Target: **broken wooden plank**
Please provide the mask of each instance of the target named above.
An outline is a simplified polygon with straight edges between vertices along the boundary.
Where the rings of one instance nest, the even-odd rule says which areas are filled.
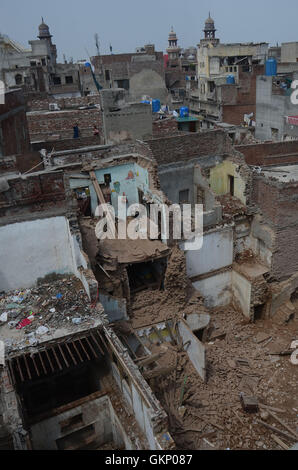
[[[293,430],[283,421],[271,411],[269,409],[268,411],[269,415],[271,416],[288,431],[298,440],[298,434]]]
[[[99,184],[95,173],[95,172],[91,170],[89,174],[92,182],[99,201],[101,205],[108,205],[107,202],[106,202]],[[116,239],[117,237],[117,231],[115,222],[109,211],[107,209],[106,213],[106,217],[108,222],[108,229],[114,227],[112,228],[116,232],[110,235],[115,235]]]
[[[289,450],[290,448],[290,447],[286,445],[283,441],[273,434],[271,434],[272,439],[282,448],[285,450]]]
[[[143,373],[143,375],[146,380],[149,379],[166,375],[170,374],[174,369],[175,371],[175,366],[170,366],[172,367],[162,367]]]
[[[232,409],[232,411],[237,418],[240,422],[243,426],[245,424],[243,420],[241,419],[236,410]]]
[[[159,353],[152,355],[145,358],[141,358],[139,361],[137,358],[135,362],[137,363],[138,367],[142,367],[147,365],[147,366],[151,364],[161,358],[164,354],[165,353]]]
[[[256,419],[256,423],[262,425],[270,430],[279,434],[287,439],[292,440],[296,442],[297,440],[296,438],[291,435],[288,434],[281,430],[270,425],[266,423],[261,420]]]
[[[272,407],[264,404],[259,404],[259,407],[266,410],[269,410],[280,413],[284,413],[287,411],[282,409]]]

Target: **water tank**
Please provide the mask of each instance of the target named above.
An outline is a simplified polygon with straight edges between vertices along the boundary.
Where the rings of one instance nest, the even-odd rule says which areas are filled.
[[[234,75],[228,75],[226,79],[226,83],[229,84],[235,84],[235,79]]]
[[[189,108],[187,107],[181,107],[180,109],[180,113],[179,113],[181,118],[188,117],[189,117]]]
[[[156,99],[153,99],[152,102],[152,112],[155,113],[159,112],[161,108],[161,104],[160,100]]]
[[[277,62],[275,58],[269,58],[266,62],[266,76],[276,76],[277,74]]]

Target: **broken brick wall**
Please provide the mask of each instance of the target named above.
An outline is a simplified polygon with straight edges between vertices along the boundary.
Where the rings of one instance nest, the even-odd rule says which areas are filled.
[[[164,119],[153,121],[153,137],[160,137],[179,134],[177,121],[175,119],[167,118],[168,119]]]
[[[100,132],[98,139],[99,141],[102,134],[102,120],[100,111],[97,109],[91,109],[81,110],[75,109],[73,110],[41,112],[28,113],[27,117],[31,141],[46,140],[59,140],[73,137],[73,127],[78,124],[81,137],[86,137],[93,136],[93,128],[95,124]]]
[[[57,99],[52,96],[44,96],[44,93],[39,95],[27,95],[27,107],[28,111],[36,111],[49,110],[49,104],[56,103],[61,110],[78,108],[79,107],[87,106],[91,104],[100,104],[100,99],[99,95],[86,96],[82,97],[65,98],[61,98]]]
[[[5,103],[0,106],[0,126],[2,135],[1,139],[2,155],[5,156],[21,154],[30,151],[30,142],[27,122],[26,117],[26,112],[25,101],[21,91],[16,89],[16,91],[5,93]]]
[[[246,163],[250,165],[264,166],[269,165],[282,165],[292,163],[298,163],[298,141],[292,141],[290,142],[264,143],[260,144],[256,144],[244,145],[236,146],[235,149],[242,153],[245,157]]]
[[[258,66],[253,66],[252,72],[244,72],[240,66],[239,73],[239,83],[237,86],[225,85],[221,85],[221,98],[223,106],[222,115],[222,121],[232,124],[237,125],[243,124],[244,120],[244,114],[253,114],[255,118],[256,112],[256,77],[259,75],[264,73],[264,68],[263,64]]]
[[[82,148],[91,147],[101,146],[101,140],[99,136],[91,136],[87,137],[81,137],[77,139],[70,138],[66,138],[61,140],[41,141],[32,143],[32,150],[37,151],[45,149],[49,152],[53,150],[57,151],[64,151],[78,149]]]
[[[42,217],[47,217],[50,212],[64,214],[71,209],[66,197],[64,182],[64,175],[62,171],[57,173],[47,173],[31,175],[23,179],[17,177],[9,180],[10,190],[0,193],[0,209],[1,225],[31,218]]]
[[[298,183],[292,183],[283,184],[276,181],[268,180],[261,176],[254,178],[253,195],[254,202],[260,207],[264,222],[275,232],[275,241],[272,250],[272,259],[271,274],[276,280],[281,281],[286,279],[294,274],[298,271],[298,254],[297,250],[298,238]]]
[[[158,164],[158,165],[162,165],[175,162],[188,161],[203,156],[215,156],[233,153],[233,150],[230,139],[226,133],[220,130],[214,130],[198,133],[192,133],[174,136],[159,138],[148,140],[146,142]]]

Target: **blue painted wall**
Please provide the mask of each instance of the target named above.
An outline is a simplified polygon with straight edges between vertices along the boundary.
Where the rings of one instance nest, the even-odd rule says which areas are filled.
[[[138,165],[133,163],[110,167],[98,170],[95,170],[96,177],[99,183],[100,184],[104,184],[104,175],[110,174],[111,176],[112,204],[115,210],[117,216],[118,202],[118,197],[123,196],[123,192],[128,199],[128,205],[139,203],[138,188],[145,192],[149,190],[149,179],[148,170],[143,168]],[[91,206],[92,212],[94,215],[97,205],[97,197],[92,182],[88,179],[74,179],[70,179],[70,189],[74,189],[82,187],[89,187],[91,198]]]

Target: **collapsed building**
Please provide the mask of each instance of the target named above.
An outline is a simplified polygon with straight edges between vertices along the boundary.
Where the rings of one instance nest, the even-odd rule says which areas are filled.
[[[295,413],[288,395],[295,387],[294,366],[280,356],[295,338],[297,278],[296,254],[283,244],[285,231],[295,242],[295,149],[284,157],[274,156],[251,157],[262,153],[258,145],[233,147],[226,131],[218,130],[152,136],[145,131],[125,139],[118,138],[121,116],[126,110],[122,90],[106,90],[102,95],[105,144],[74,147],[74,139],[56,141],[54,151],[51,144],[35,143],[36,150],[43,149],[37,168],[10,167],[2,176],[0,188],[0,258],[3,269],[0,279],[0,337],[6,352],[1,371],[2,446],[20,449],[152,449],[256,448],[271,448],[275,443],[254,416],[244,412],[239,401],[239,393],[258,396],[257,408],[261,413],[283,407],[288,426],[294,427]],[[150,212],[153,205],[169,207],[202,204],[204,237],[201,249],[191,250],[185,240],[174,240],[166,234],[164,212],[155,221],[156,238],[151,238]],[[99,204],[109,204],[115,212],[116,233],[131,226],[136,239],[100,240],[96,234],[99,220],[97,210]],[[141,203],[145,208],[146,229],[139,225],[137,213],[127,213],[127,207]],[[284,203],[290,203],[291,213],[284,215]],[[124,215],[119,206],[119,197],[125,203]],[[274,196],[274,211],[267,202]],[[287,377],[287,391],[280,376]],[[280,252],[287,253],[284,263]]]

